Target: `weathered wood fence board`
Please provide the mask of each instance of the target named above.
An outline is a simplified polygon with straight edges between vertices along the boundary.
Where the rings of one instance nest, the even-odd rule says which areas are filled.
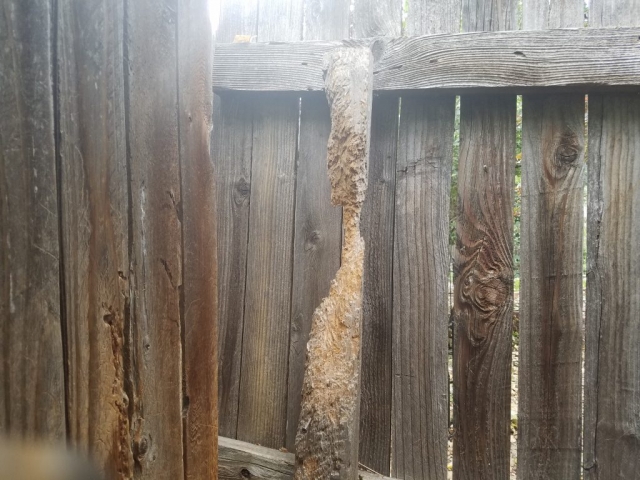
[[[449,402],[447,362],[448,324],[448,276],[451,260],[448,246],[450,193],[455,111],[455,97],[451,95],[429,98],[406,95],[402,98],[396,173],[393,294],[393,393],[392,476],[400,478],[446,479]],[[424,0],[412,0],[408,5],[405,35],[453,33],[460,29],[460,2],[456,0],[430,5]]]
[[[54,108],[53,24],[55,12],[50,1],[40,0],[29,2],[7,0],[0,7],[0,259],[0,311],[2,326],[0,381],[0,429],[16,437],[42,437],[52,441],[59,441],[65,438],[65,394],[59,276],[59,212],[56,185],[56,154]]]
[[[217,215],[220,220],[217,225],[218,249],[218,286],[219,418],[220,435],[236,438],[237,432],[243,333],[250,201],[253,129],[253,98],[241,98],[237,96],[227,95],[221,98],[215,95],[211,154],[215,169],[217,193]],[[257,1],[225,1],[221,2],[220,22],[216,38],[216,46],[233,41],[236,34],[257,35]]]
[[[384,98],[374,96],[372,106],[371,133],[367,191],[361,219],[362,234],[365,244],[365,257],[363,283],[363,312],[360,425],[360,462],[380,473],[388,475],[390,471],[391,445],[392,371],[393,260],[394,211],[396,155],[398,131],[399,100],[396,96]],[[353,33],[356,38],[378,35],[400,35],[402,23],[402,3],[397,0],[379,0],[371,1],[359,0],[354,3],[353,21]]]
[[[133,459],[130,446],[128,396],[125,390],[125,324],[129,316],[129,196],[126,139],[123,57],[124,4],[121,0],[108,2],[58,2],[58,64],[60,107],[61,230],[64,261],[65,318],[67,327],[68,377],[67,411],[70,441],[91,454],[100,467],[115,479],[133,475]]]
[[[522,150],[522,193],[520,291],[518,446],[518,479],[525,480],[539,478],[577,480],[581,474],[581,411],[583,323],[582,316],[582,268],[584,161],[584,96],[578,93],[561,95],[524,95],[523,101]],[[584,21],[584,4],[579,0],[550,3],[546,1],[524,0],[523,20],[525,29],[542,29],[558,27],[581,27]]]
[[[181,211],[183,252],[183,289],[181,299],[183,351],[183,370],[182,413],[184,420],[184,446],[185,478],[197,480],[217,478],[218,421],[217,292],[216,192],[214,170],[210,157],[210,141],[213,94],[211,79],[213,44],[214,40],[210,18],[206,14],[209,7],[209,0],[179,0],[177,36],[178,48],[178,114],[180,141],[180,172],[182,195]]]
[[[292,297],[290,333],[286,447],[293,452],[300,411],[300,403],[307,345],[313,312],[329,291],[330,283],[340,265],[342,208],[331,205],[330,197],[330,185],[327,173],[327,160],[326,151],[330,128],[329,110],[326,98],[313,96],[301,98],[297,172],[296,183],[295,225]],[[304,5],[305,16],[303,33],[305,40],[321,40],[349,38],[349,0],[307,0]]]

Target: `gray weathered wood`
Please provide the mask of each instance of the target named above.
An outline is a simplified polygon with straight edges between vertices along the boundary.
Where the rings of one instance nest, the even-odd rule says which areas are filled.
[[[367,44],[374,42],[377,61],[374,72],[374,90],[454,90],[494,88],[537,89],[544,87],[572,87],[586,90],[620,86],[638,86],[640,73],[640,52],[637,47],[640,28],[623,28],[619,29],[575,29],[540,31],[466,33],[390,39],[367,40]],[[298,42],[287,44],[241,44],[220,46],[216,53],[214,72],[214,87],[217,91],[234,90],[265,91],[319,91],[323,90],[321,61],[323,53],[343,42]]]
[[[216,172],[217,206],[218,274],[218,354],[219,358],[218,381],[219,434],[235,438],[237,429],[243,330],[249,217],[249,204],[251,185],[251,165],[253,126],[252,99],[225,94],[224,99],[214,95],[214,113],[211,146],[212,161]],[[233,42],[235,35],[257,35],[257,0],[223,0],[221,4],[221,17],[216,39],[217,48],[224,42]]]
[[[314,310],[328,293],[331,281],[340,265],[341,225],[342,212],[340,207],[332,206],[330,200],[330,184],[326,172],[326,150],[330,127],[330,118],[326,98],[318,96],[302,98],[301,105],[296,190],[294,254],[289,359],[286,448],[293,450],[300,411],[300,404],[307,342]],[[341,39],[349,36],[349,0],[307,0],[305,4],[305,24],[304,35],[306,40]]]
[[[577,94],[559,95],[527,95],[523,96],[522,155],[522,192],[520,290],[518,445],[518,476],[519,480],[550,479],[579,479],[581,474],[581,372],[583,323],[582,318],[582,268],[584,161],[584,95]],[[544,29],[554,27],[578,27],[583,24],[584,6],[582,0],[568,0],[549,2],[545,0],[524,0],[523,5],[523,20],[525,29]]]
[[[587,251],[587,267],[584,432],[584,478],[588,480],[610,480],[637,476],[640,465],[640,424],[638,417],[640,402],[640,299],[638,295],[640,288],[640,217],[637,210],[640,194],[638,186],[640,179],[640,98],[636,95],[589,95]],[[632,24],[640,25],[640,3],[636,0],[592,0],[589,22],[593,27],[609,27]]]
[[[392,351],[392,303],[395,172],[399,109],[398,96],[374,97],[372,106],[371,137],[367,193],[362,212],[362,235],[366,246],[363,282],[363,314],[360,421],[360,462],[382,474],[390,474],[391,439]],[[354,5],[353,30],[357,38],[374,35],[400,35],[402,22],[402,0],[357,0]]]
[[[448,279],[450,256],[448,247],[451,170],[453,151],[455,100],[453,94],[434,97],[418,97],[406,95],[402,100],[396,174],[393,301],[393,344],[392,475],[399,478],[432,479],[446,479],[449,401],[447,365]],[[405,33],[412,35],[457,32],[460,25],[460,1],[430,2],[415,0],[409,2]]]
[[[132,388],[131,429],[136,478],[146,479],[165,478],[183,479],[183,454],[181,308],[182,272],[181,189],[180,185],[176,29],[178,4],[177,0],[158,5],[154,0],[126,0],[126,51],[129,95],[128,114],[128,139],[130,159],[132,234],[132,312],[130,337],[131,381]]]
[[[217,267],[216,194],[214,168],[210,154],[210,141],[213,94],[211,83],[211,73],[213,58],[213,34],[208,12],[209,0],[180,0],[178,4],[178,113],[180,142],[180,171],[182,199],[183,271],[183,291],[181,301],[183,325],[183,369],[184,373],[182,399],[184,426],[185,479],[212,480],[217,478],[218,402],[217,381],[218,367],[217,344]]]
[[[285,445],[287,414],[287,386],[292,280],[296,158],[299,112],[299,98],[277,95],[255,100],[252,105],[254,115],[248,252],[244,327],[237,438],[243,440],[278,448]],[[259,2],[258,23],[258,41],[289,41],[300,40],[302,27],[302,0],[275,0],[268,2]]]
[[[301,410],[295,444],[297,480],[313,480],[319,478],[335,478],[349,480],[357,480],[358,464],[362,312],[362,285],[364,261],[364,243],[360,233],[360,217],[367,186],[367,171],[371,115],[373,56],[367,47],[343,47],[329,53],[326,58],[326,89],[331,115],[331,130],[329,138],[327,160],[331,190],[331,204],[343,206],[343,224],[344,239],[342,247],[341,266],[332,282],[329,294],[314,311],[308,345],[302,393]]]
[[[6,0],[0,7],[0,327],[0,431],[16,437],[27,438],[39,437],[53,442],[65,439],[65,396],[59,279],[59,240],[56,168],[56,145],[54,139],[54,114],[52,22],[51,2],[43,0],[29,2]]]
[[[293,480],[295,458],[293,454],[223,437],[219,438],[219,478],[225,480],[244,480],[248,478],[259,480]],[[388,478],[361,470],[359,474],[359,480],[392,480]]]
[[[125,390],[125,324],[130,314],[129,269],[129,204],[125,120],[125,88],[123,66],[123,2],[119,0],[106,2],[65,0],[58,3],[58,60],[60,103],[61,198],[65,304],[68,362],[68,387],[67,410],[70,441],[80,449],[91,453],[93,460],[112,478],[130,478],[133,472],[129,419],[129,394]]]

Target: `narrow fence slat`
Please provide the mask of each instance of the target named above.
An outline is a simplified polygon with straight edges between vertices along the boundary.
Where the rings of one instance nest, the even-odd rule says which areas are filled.
[[[284,447],[286,441],[288,361],[293,267],[293,249],[297,143],[299,112],[299,98],[277,95],[256,99],[253,105],[254,116],[249,228],[243,345],[238,420],[238,439],[276,448]],[[259,41],[292,41],[301,39],[302,25],[302,0],[275,0],[259,4],[257,32]]]
[[[368,185],[361,221],[362,234],[365,244],[365,258],[363,284],[363,313],[359,457],[362,464],[384,475],[388,475],[390,471],[391,445],[392,363],[393,267],[393,243],[396,151],[397,145],[399,101],[397,97],[373,97],[372,111]],[[400,36],[402,24],[402,0],[355,0],[352,20],[354,38],[360,38],[379,35]]]
[[[182,313],[183,327],[184,390],[182,402],[184,422],[185,479],[212,480],[218,477],[218,403],[217,380],[218,367],[217,344],[217,238],[216,195],[214,171],[210,153],[210,135],[213,95],[211,78],[214,39],[209,14],[209,0],[180,0],[178,6],[178,96],[180,147],[180,171],[182,191],[183,281]]]
[[[518,479],[523,480],[545,479],[578,480],[581,474],[581,391],[583,322],[582,317],[582,271],[584,156],[584,96],[578,93],[562,95],[523,95],[522,154],[522,186],[520,292],[518,414]],[[580,0],[574,0],[550,3],[544,0],[525,0],[523,4],[523,23],[525,29],[581,27],[584,21],[584,3]]]
[[[130,161],[132,234],[132,316],[130,324],[130,349],[132,397],[131,428],[136,478],[183,478],[182,381],[181,308],[182,271],[181,192],[179,162],[177,68],[176,32],[178,4],[174,1],[159,5],[152,0],[126,0],[125,50],[128,76],[128,138]]]
[[[637,211],[640,195],[640,99],[637,94],[590,95],[588,122],[588,154],[587,271],[584,418],[584,479],[589,480],[608,480],[637,477],[640,466],[640,423],[638,415],[640,400],[640,295],[640,255],[637,247],[640,243],[640,217]],[[589,27],[640,26],[640,2],[633,0],[592,0],[590,4]]]
[[[512,340],[513,282],[513,199],[516,99],[514,95],[461,96],[460,129],[460,155],[459,159],[457,241],[454,263],[454,410],[453,476],[455,480],[508,479],[510,474],[510,387]],[[516,1],[496,2],[489,0],[463,0],[462,17],[462,31],[509,30],[515,27]]]
[[[218,278],[218,391],[219,435],[235,438],[237,433],[238,413],[243,332],[250,202],[253,125],[252,99],[238,96],[227,95],[223,97],[214,96],[213,122],[211,146],[212,161],[215,169],[217,194],[216,198],[217,226]],[[257,0],[247,1],[221,0],[220,22],[216,38],[216,44],[232,42],[236,35],[257,35]]]
[[[52,43],[52,2],[45,0],[32,1],[8,0],[0,8],[0,181],[0,352],[0,432],[19,438],[39,438],[61,442],[65,437],[65,394],[59,275],[59,214],[57,194]]]
[[[393,368],[392,449],[393,453],[391,474],[397,478],[446,479],[447,473],[448,418],[449,400],[447,367],[448,329],[448,276],[451,259],[448,246],[450,193],[455,115],[455,97],[449,94],[433,98],[423,98],[407,95],[402,99],[396,175],[393,294]],[[408,2],[405,35],[456,33],[460,25],[460,1],[454,0],[430,5],[424,0],[413,0]]]
[[[62,1],[58,2],[58,60],[59,64],[62,238],[63,242],[65,307],[68,357],[68,398],[69,440],[75,446],[89,453],[105,473],[115,478],[128,478],[134,473],[129,431],[128,394],[125,390],[125,327],[130,315],[129,268],[129,196],[125,120],[125,87],[123,67],[123,47],[124,9],[122,0],[78,2]]]
[[[298,423],[306,354],[312,315],[324,297],[328,296],[330,284],[340,264],[341,230],[341,208],[332,205],[330,199],[330,185],[327,173],[327,142],[329,137],[330,123],[328,103],[324,96],[302,97],[301,104],[300,130],[296,190],[294,253],[289,359],[286,447],[293,452]],[[304,5],[305,16],[304,40],[319,40],[342,39],[349,37],[349,0],[307,0]]]

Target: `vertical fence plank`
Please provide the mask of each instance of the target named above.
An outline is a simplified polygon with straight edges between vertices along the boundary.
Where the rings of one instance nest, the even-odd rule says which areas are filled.
[[[126,49],[128,64],[129,111],[128,140],[130,160],[132,208],[132,270],[133,305],[131,325],[132,400],[132,442],[137,478],[183,478],[181,323],[180,301],[182,285],[181,216],[180,211],[181,200],[177,106],[177,1],[159,4],[151,0],[129,0],[126,4]]]
[[[400,478],[445,479],[447,474],[448,402],[447,348],[448,310],[447,294],[450,257],[448,246],[450,191],[455,111],[455,97],[451,95],[435,97],[403,96],[400,122],[396,179],[393,294],[393,386],[392,433],[393,457],[391,475]],[[405,34],[411,35],[458,32],[460,23],[460,2],[455,0],[431,5],[422,0],[408,1]]]
[[[510,466],[509,441],[511,342],[513,298],[512,219],[515,142],[515,95],[479,95],[461,97],[460,152],[458,183],[459,192],[456,253],[454,261],[454,430],[453,470],[455,479],[508,479]],[[515,27],[516,1],[476,0],[462,0],[462,31],[507,30]]]
[[[398,125],[398,96],[374,97],[372,109],[370,154],[369,159],[368,188],[362,213],[362,234],[365,244],[365,257],[363,287],[363,325],[361,382],[360,443],[360,462],[380,473],[388,475],[390,471],[391,441],[392,349],[392,324],[393,238],[396,154]],[[398,0],[355,0],[352,20],[354,37],[359,38],[379,35],[400,36],[402,23],[402,2]]]
[[[296,155],[298,127],[299,97],[287,95],[271,95],[253,102],[254,118],[252,164],[252,184],[250,198],[249,233],[244,327],[237,438],[275,448],[284,446],[286,434],[288,361],[292,282]],[[302,0],[275,0],[259,4],[258,21],[258,41],[292,41],[301,39],[302,25]]]
[[[302,98],[301,107],[299,149],[296,189],[293,282],[289,362],[286,447],[293,452],[298,423],[307,344],[313,312],[328,294],[330,284],[340,264],[341,226],[341,208],[332,205],[330,198],[330,185],[327,173],[327,144],[330,128],[329,109],[325,96],[314,95]],[[305,19],[304,40],[331,40],[349,38],[349,0],[307,0],[304,5]]]
[[[52,53],[52,3],[45,0],[26,2],[15,0],[3,2],[0,8],[0,168],[0,320],[1,330],[0,406],[0,430],[16,437],[32,438],[37,436],[54,442],[65,438],[65,388],[64,381],[59,276],[59,220],[56,171],[56,147],[54,137],[54,99]]]
[[[584,96],[579,94],[561,95],[523,95],[521,256],[520,275],[520,322],[518,436],[518,478],[522,480],[545,479],[580,479],[581,433],[582,279],[584,128]],[[584,6],[581,0],[556,2],[525,0],[523,4],[523,24],[525,29],[542,29],[583,26]]]
[[[236,438],[237,432],[245,295],[251,180],[251,164],[253,125],[252,99],[239,96],[226,95],[222,97],[214,96],[214,114],[211,147],[212,160],[216,171],[217,207],[218,267],[218,325],[219,387],[218,391],[219,435]],[[222,0],[220,22],[215,42],[231,42],[236,35],[257,35],[257,1]]]
[[[640,324],[637,320],[640,316],[640,257],[637,247],[640,242],[640,218],[636,210],[640,200],[640,111],[640,99],[637,94],[611,95],[589,94],[589,103],[587,269],[585,379],[584,461],[585,480],[605,480],[636,477],[640,466],[640,423],[637,418],[640,401]],[[627,26],[640,24],[640,1],[592,0],[589,21],[591,27]]]
[[[128,397],[125,392],[124,347],[125,323],[129,317],[129,203],[124,102],[123,41],[123,4],[121,0],[105,2],[63,0],[58,3],[58,58],[59,62],[62,238],[65,264],[64,273],[68,355],[68,399],[69,439],[75,445],[91,453],[92,458],[111,478],[131,478],[133,468],[129,432]]]
[[[218,408],[217,377],[217,262],[215,180],[210,154],[210,136],[213,95],[212,87],[213,35],[208,8],[208,0],[180,0],[178,16],[178,107],[182,209],[183,261],[183,296],[182,300],[184,365],[184,388],[183,397],[185,479],[217,479]]]

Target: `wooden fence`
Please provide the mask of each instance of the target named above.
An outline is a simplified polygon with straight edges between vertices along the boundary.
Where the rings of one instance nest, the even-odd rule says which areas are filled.
[[[113,478],[215,478],[217,474],[216,240],[214,176],[209,153],[211,104],[212,32],[206,0],[2,0],[0,10],[0,432],[15,438],[39,438],[54,442],[65,441],[86,452]]]
[[[507,479],[510,474],[510,433],[513,291],[513,216],[516,131],[516,93],[523,93],[519,364],[518,469],[520,479],[636,478],[640,453],[639,275],[640,259],[632,246],[640,241],[640,218],[632,208],[640,199],[640,100],[636,91],[604,93],[580,85],[579,71],[590,85],[624,83],[608,66],[624,63],[628,55],[614,53],[614,42],[602,42],[596,32],[513,32],[507,35],[449,38],[373,45],[379,64],[375,73],[369,181],[362,222],[367,252],[365,266],[360,462],[378,472],[398,478],[439,479],[447,478],[447,443],[453,437],[453,473],[458,479]],[[222,4],[214,78],[216,93],[212,153],[218,180],[220,411],[220,435],[293,452],[310,319],[340,264],[341,210],[331,207],[325,161],[330,122],[325,98],[310,91],[322,90],[321,60],[331,43],[224,46],[239,34],[262,43],[466,32],[640,25],[639,2],[593,0],[587,11],[583,1],[523,0],[520,13],[517,1],[281,0],[270,2],[225,0]],[[450,210],[456,93],[461,94],[457,213]],[[453,324],[453,422],[449,432],[448,327]],[[584,185],[589,181],[587,265],[583,269]],[[450,216],[456,218],[457,241],[452,259],[448,242]],[[586,338],[582,304],[583,274],[587,273]],[[450,312],[448,295],[450,267],[454,272],[454,301]],[[585,131],[585,93],[589,93],[588,135]],[[555,52],[546,39],[564,36]],[[410,90],[440,88],[442,92],[426,95]],[[543,89],[569,85],[563,91]],[[589,56],[599,49],[602,60]]]
[[[64,441],[90,453],[105,471],[119,478],[216,478],[217,418],[221,435],[268,447],[293,449],[311,316],[340,265],[341,211],[331,206],[325,160],[330,117],[323,95],[289,87],[267,93],[235,92],[222,81],[214,98],[215,62],[206,0],[2,0],[0,14],[0,431],[13,436]],[[511,341],[513,300],[513,217],[516,93],[523,95],[518,474],[520,479],[635,479],[640,468],[640,215],[640,99],[637,87],[637,30],[616,30],[620,44],[588,32],[548,34],[567,41],[543,61],[555,77],[532,76],[543,49],[522,49],[517,36],[473,37],[471,44],[456,46],[461,55],[477,42],[487,47],[468,56],[469,69],[448,67],[447,58],[433,53],[401,89],[394,82],[404,67],[391,58],[373,102],[369,184],[362,222],[366,248],[364,294],[360,462],[395,478],[441,480],[447,477],[447,443],[453,437],[453,474],[458,479],[505,479],[509,477]],[[237,35],[277,42],[411,36],[519,29],[517,0],[222,0],[218,43],[231,43]],[[523,30],[586,26],[583,0],[522,0]],[[321,57],[287,51],[273,56],[274,78],[229,50],[233,71],[226,81],[307,81],[288,72],[305,71]],[[590,0],[588,27],[640,26],[639,0]],[[429,71],[445,83],[454,74],[484,91],[449,84],[433,95],[411,90],[428,88]],[[453,424],[449,431],[448,334],[453,324]],[[511,44],[512,78],[495,76],[497,53]],[[574,73],[585,68],[580,51],[600,54],[585,88]],[[459,165],[453,172],[456,94],[461,94]],[[587,263],[583,269],[583,186],[588,188]],[[451,173],[458,175],[458,212],[450,212]],[[452,260],[448,240],[451,213],[456,217],[457,242]],[[587,273],[586,322],[583,326],[582,275]],[[449,271],[454,268],[454,303],[448,303]],[[419,54],[413,43],[403,46],[407,60]],[[619,86],[603,92],[591,87],[600,83]],[[567,86],[561,93],[544,90],[544,85]],[[480,81],[472,74],[475,63],[484,67]],[[585,129],[585,92],[588,96],[588,133]],[[211,102],[214,126],[209,139]]]

